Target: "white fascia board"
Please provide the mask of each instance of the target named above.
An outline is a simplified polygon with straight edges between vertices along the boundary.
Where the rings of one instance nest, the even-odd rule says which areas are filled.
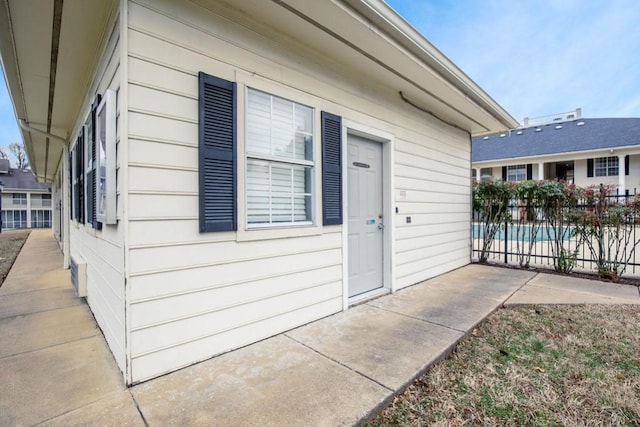
[[[504,125],[505,129],[516,128],[520,123],[515,119],[469,77],[402,17],[383,1],[379,0],[342,0],[347,4],[374,22],[393,39],[431,68],[446,81]]]

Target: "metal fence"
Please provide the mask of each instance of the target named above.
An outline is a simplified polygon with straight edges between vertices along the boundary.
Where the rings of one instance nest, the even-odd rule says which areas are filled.
[[[569,208],[563,208],[563,214],[551,221],[542,208],[528,206],[527,200],[513,200],[509,207],[510,219],[500,224],[492,243],[485,251],[489,261],[517,265],[521,265],[530,256],[528,266],[552,268],[558,256],[558,241],[561,241],[562,248],[575,256],[575,270],[580,271],[597,272],[597,260],[590,251],[586,241],[576,232],[577,224],[571,220],[569,213],[579,211],[590,212],[594,211],[594,205],[583,201]],[[628,237],[622,246],[612,247],[617,243],[606,239],[602,243],[606,249],[618,252],[627,265],[624,276],[640,276],[640,215],[633,214],[626,217],[618,231]],[[485,231],[478,212],[474,212],[472,223],[472,258],[477,262],[482,251]],[[626,204],[636,195],[608,195],[609,203]]]

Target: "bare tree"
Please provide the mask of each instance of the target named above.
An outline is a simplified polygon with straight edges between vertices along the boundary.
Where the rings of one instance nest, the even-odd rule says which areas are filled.
[[[9,159],[9,157],[8,152],[7,152],[5,147],[0,147],[0,159]]]
[[[9,144],[9,149],[14,156],[16,161],[16,169],[22,169],[28,167],[28,161],[26,152],[23,145],[19,143],[16,142]]]

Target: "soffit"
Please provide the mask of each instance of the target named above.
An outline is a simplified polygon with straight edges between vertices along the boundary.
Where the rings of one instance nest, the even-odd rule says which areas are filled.
[[[103,40],[106,26],[116,2],[112,0],[95,2],[82,0],[66,0],[57,4],[61,7],[60,26],[54,30],[54,1],[44,2],[37,0],[1,0],[0,5],[3,10],[0,16],[0,26],[4,27],[0,47],[4,71],[17,118],[23,120],[28,126],[68,140],[78,114],[81,103],[90,83]],[[63,142],[21,128],[31,167],[39,180],[51,181],[55,176],[64,148]],[[58,49],[55,43],[57,34]]]

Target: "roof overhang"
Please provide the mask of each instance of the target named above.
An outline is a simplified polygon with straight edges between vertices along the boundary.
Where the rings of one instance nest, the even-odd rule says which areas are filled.
[[[220,0],[191,0],[207,7],[225,11],[236,10],[270,30],[271,34],[285,35],[324,55],[343,68],[394,90],[396,96],[445,122],[477,136],[517,127],[518,123],[485,92],[382,0],[335,0],[319,1],[297,0],[237,0],[224,5]],[[39,180],[53,180],[96,67],[109,23],[118,7],[118,0],[87,1],[83,0],[0,0],[0,53],[3,69],[32,169]]]
[[[623,155],[640,155],[640,145],[630,145],[628,146],[620,146],[613,148],[603,148],[546,154],[527,156],[476,161],[472,161],[472,167],[497,167],[517,164],[538,163],[546,163],[563,162],[577,160],[582,160],[597,157],[601,157]]]
[[[0,0],[0,54],[3,70],[32,170],[39,181],[52,181],[57,171],[65,145],[68,141],[98,58],[107,24],[117,5],[117,0],[102,0],[98,2],[79,0],[56,0],[44,2],[37,0]]]
[[[234,8],[276,31],[304,44],[345,69],[385,86],[393,88],[397,97],[449,124],[465,130],[473,136],[480,136],[518,127],[518,122],[514,118],[415,29],[382,0],[333,0],[319,1],[297,0],[236,0],[228,3],[226,10]],[[218,0],[192,0],[206,7],[221,10]]]

